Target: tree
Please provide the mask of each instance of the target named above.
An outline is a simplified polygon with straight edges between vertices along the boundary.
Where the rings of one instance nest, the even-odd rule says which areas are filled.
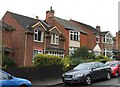
[[[80,59],[84,59],[82,60],[87,59],[89,58],[89,54],[88,49],[87,47],[81,47],[76,50],[74,52],[71,56],[72,59],[77,59],[75,58]]]
[[[94,60],[95,58],[95,56],[93,52],[89,53],[91,52],[88,52],[88,48],[86,47],[81,47],[76,50],[74,52],[71,56],[71,64],[74,65],[78,65],[79,63],[86,62],[90,62]]]

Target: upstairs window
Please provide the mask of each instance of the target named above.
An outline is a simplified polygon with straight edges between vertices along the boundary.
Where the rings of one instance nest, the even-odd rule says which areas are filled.
[[[99,43],[100,42],[100,38],[99,34],[96,34],[96,43]]]
[[[103,37],[103,42],[106,43],[112,44],[113,43],[113,39],[110,37]]]
[[[110,37],[106,37],[106,42],[110,44],[112,44],[112,38]]]
[[[80,32],[76,31],[70,31],[70,40],[76,41],[80,41]]]
[[[43,42],[43,32],[39,30],[34,30],[34,41],[39,42]]]
[[[51,36],[51,44],[55,44],[58,45],[59,43],[59,35],[55,33],[52,33]]]

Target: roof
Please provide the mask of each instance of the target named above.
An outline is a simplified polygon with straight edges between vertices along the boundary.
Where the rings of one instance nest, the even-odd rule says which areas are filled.
[[[26,30],[30,31],[31,30],[30,27],[38,22],[41,22],[43,26],[47,29],[51,28],[52,27],[45,22],[46,21],[36,19],[22,15],[14,13],[7,11],[12,14],[12,15],[24,28]]]
[[[90,25],[88,25],[84,23],[73,20],[71,20],[77,23],[82,25],[93,32],[99,34],[101,34],[101,32],[95,28]]]
[[[56,17],[54,17],[54,19],[64,26],[67,30],[72,30],[81,32],[87,34],[86,32],[81,29],[73,23],[70,21]]]
[[[110,31],[105,31],[100,33],[103,35],[104,36]]]

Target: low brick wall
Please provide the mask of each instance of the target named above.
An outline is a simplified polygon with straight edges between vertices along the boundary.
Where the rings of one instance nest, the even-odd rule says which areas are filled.
[[[9,73],[14,76],[23,78],[27,79],[31,81],[42,80],[50,79],[61,78],[63,72],[63,68],[62,65],[52,65],[50,66],[35,67],[26,67],[12,68],[8,68],[3,70]]]

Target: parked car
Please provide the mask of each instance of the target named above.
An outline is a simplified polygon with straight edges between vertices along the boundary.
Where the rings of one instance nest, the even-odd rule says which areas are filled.
[[[0,70],[0,84],[1,82],[0,87],[32,87],[32,85],[30,81],[26,79],[20,78],[15,77],[6,72],[2,70]]]
[[[120,75],[120,61],[109,61],[105,63],[106,66],[110,66],[112,71],[112,76],[117,77]]]
[[[105,78],[109,80],[111,79],[111,68],[110,67],[106,67],[104,63],[100,62],[91,62],[87,63],[82,63],[77,66],[72,70],[68,71],[62,75],[62,81],[66,84],[80,83],[84,83],[88,85],[89,85],[94,81],[100,79]]]

